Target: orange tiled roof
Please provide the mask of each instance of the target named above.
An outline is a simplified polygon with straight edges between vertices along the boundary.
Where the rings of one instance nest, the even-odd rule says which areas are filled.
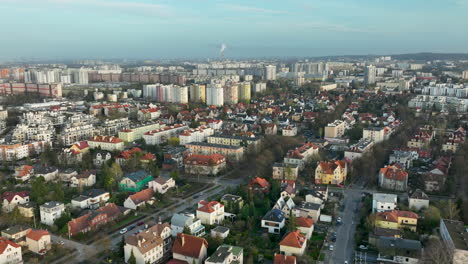
[[[418,219],[418,214],[415,213],[410,211],[406,211],[392,210],[394,211],[389,211],[377,213],[377,219],[393,222],[398,222],[398,218],[400,217],[409,218]]]
[[[304,245],[306,241],[306,237],[297,230],[287,234],[279,244],[283,246],[293,247],[298,248],[302,248]]]
[[[408,175],[408,173],[401,168],[398,164],[393,164],[395,165],[388,165],[387,167],[383,168],[380,169],[380,173],[382,173],[383,174],[385,178],[395,180],[402,181],[406,179]]]
[[[188,157],[184,160],[184,163],[190,165],[203,165],[207,166],[209,165],[211,166],[212,164],[217,165],[222,163],[225,162],[225,158],[222,154],[214,153],[216,154],[207,155],[197,154],[193,154]]]
[[[274,264],[296,264],[296,257],[294,256],[287,256],[280,254],[275,254],[274,260]]]
[[[297,217],[296,220],[296,224],[301,227],[312,227],[314,224],[314,220],[310,218],[302,217]]]
[[[214,206],[219,205],[219,207],[224,207],[224,205],[219,203],[220,202],[214,201],[208,202],[203,200],[198,203],[204,205],[196,210],[199,211],[209,213],[215,212]]]
[[[269,186],[269,182],[266,180],[262,178],[258,177],[257,177],[251,181],[249,185],[253,185],[257,184],[264,188]]]
[[[140,204],[140,203],[148,201],[153,197],[154,193],[153,189],[152,188],[148,188],[148,189],[143,190],[134,194],[129,196],[130,199],[136,204]]]
[[[320,168],[326,173],[324,174],[333,174],[336,168],[340,167],[341,168],[345,168],[346,166],[346,162],[342,160],[338,161],[333,160],[331,161],[320,162],[319,164]]]
[[[95,136],[92,138],[88,140],[91,141],[98,142],[113,143],[119,143],[123,142],[122,140],[116,137],[110,136]]]
[[[31,230],[26,236],[26,237],[36,241],[40,240],[43,236],[50,235],[48,231],[46,230]]]

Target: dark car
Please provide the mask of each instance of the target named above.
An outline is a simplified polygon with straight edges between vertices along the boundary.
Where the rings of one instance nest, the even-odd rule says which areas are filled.
[[[139,226],[144,225],[144,222],[142,221],[140,222],[138,222],[137,225]]]

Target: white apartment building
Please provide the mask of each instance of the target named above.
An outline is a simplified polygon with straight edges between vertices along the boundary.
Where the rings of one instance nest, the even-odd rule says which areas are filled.
[[[202,142],[206,141],[208,137],[214,134],[214,129],[210,127],[202,126],[197,127],[199,128],[185,130],[180,135],[179,133],[180,145],[184,145],[188,143],[195,142]]]
[[[207,105],[222,106],[223,106],[224,102],[224,91],[222,85],[218,83],[213,84],[213,82],[211,85],[210,83],[206,89],[206,101]]]
[[[59,202],[51,201],[53,202],[48,202],[40,206],[40,213],[41,223],[45,224],[50,226],[53,225],[56,220],[57,219],[61,217],[65,210],[65,206],[63,203]]]
[[[272,65],[268,65],[266,66],[265,67],[265,79],[268,80],[276,80],[276,66]]]
[[[392,194],[380,193],[374,193],[373,196],[373,201],[372,210],[375,214],[375,212],[380,212],[391,211],[395,209],[397,205],[397,195]]]
[[[48,146],[52,147],[52,143],[48,141],[33,141],[29,142],[17,143],[10,144],[6,144],[0,145],[0,160],[4,160],[8,161],[19,160],[30,156],[39,154],[45,151]]]
[[[177,124],[173,126],[169,126],[162,129],[159,129],[151,131],[144,133],[142,137],[148,145],[154,145],[163,143],[168,141],[170,138],[179,136],[177,135],[188,128],[188,126]]]
[[[132,254],[134,255],[137,264],[158,263],[170,252],[170,243],[172,239],[171,234],[171,228],[169,224],[165,223],[163,224],[159,223],[136,234],[128,236],[125,239],[124,251],[125,257],[125,262],[127,262]]]

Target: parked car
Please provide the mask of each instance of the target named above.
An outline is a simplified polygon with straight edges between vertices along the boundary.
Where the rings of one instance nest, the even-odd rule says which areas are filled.
[[[140,222],[138,222],[137,225],[139,226],[144,225],[144,222],[142,221]]]
[[[334,250],[334,246],[332,245],[330,245],[329,248],[330,251],[333,251]]]
[[[127,228],[124,228],[120,230],[120,234],[124,234],[128,231]]]

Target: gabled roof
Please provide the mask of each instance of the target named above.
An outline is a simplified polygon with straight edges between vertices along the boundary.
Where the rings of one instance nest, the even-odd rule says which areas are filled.
[[[294,256],[287,256],[280,254],[275,254],[274,259],[274,264],[296,264],[296,257]]]
[[[320,162],[319,165],[320,169],[326,173],[324,174],[333,174],[336,169],[339,168],[345,168],[346,166],[346,162],[343,160],[331,160],[333,161],[328,161]]]
[[[301,227],[305,227],[309,228],[313,226],[314,224],[314,220],[310,218],[304,217],[297,217],[296,220],[296,224]]]
[[[222,207],[224,207],[224,205],[216,201],[214,201],[208,202],[203,200],[199,202],[199,206],[201,206],[196,210],[199,211],[208,213],[212,213],[216,211],[214,208],[217,206]]]
[[[168,223],[163,224],[157,224],[148,228],[137,234],[128,236],[125,239],[125,243],[129,244],[138,248],[141,253],[144,254],[149,251],[162,244],[163,240],[160,234],[167,228],[171,229]]]
[[[141,191],[129,196],[129,200],[130,199],[137,205],[141,203],[149,201],[153,196],[154,194],[154,192],[152,188],[148,188]]]
[[[249,184],[250,185],[258,185],[262,187],[263,188],[269,187],[269,185],[270,185],[268,181],[262,178],[258,177],[254,178]]]
[[[208,247],[208,242],[203,238],[201,238],[194,236],[182,233],[178,233],[173,245],[172,252],[178,254],[194,258],[199,258],[203,247]]]
[[[387,179],[402,181],[403,181],[408,177],[408,173],[402,169],[400,165],[396,164],[392,165],[388,165],[387,167],[383,168],[380,169],[380,173]]]
[[[281,246],[285,246],[297,248],[301,248],[305,245],[306,241],[306,236],[300,233],[299,230],[297,230],[287,234],[279,244]]]
[[[100,142],[107,143],[112,143],[114,144],[123,142],[122,140],[116,137],[108,136],[94,136],[94,137],[89,139],[88,141]]]
[[[13,198],[17,195],[23,198],[28,197],[29,197],[29,193],[26,191],[22,191],[20,192],[7,192],[3,193],[3,200],[5,200],[5,199],[9,202],[11,202]]]
[[[142,170],[125,175],[124,179],[125,178],[127,178],[131,180],[136,183],[141,181],[145,179],[149,176],[150,176],[146,171]]]
[[[9,240],[2,237],[0,237],[0,255],[3,254],[3,253],[5,250],[9,245],[15,248],[17,248],[21,246]]]
[[[377,213],[377,219],[384,221],[394,222],[398,222],[398,218],[400,217],[409,218],[418,219],[418,214],[415,213],[410,211],[406,211],[392,210],[394,211],[389,211]]]

